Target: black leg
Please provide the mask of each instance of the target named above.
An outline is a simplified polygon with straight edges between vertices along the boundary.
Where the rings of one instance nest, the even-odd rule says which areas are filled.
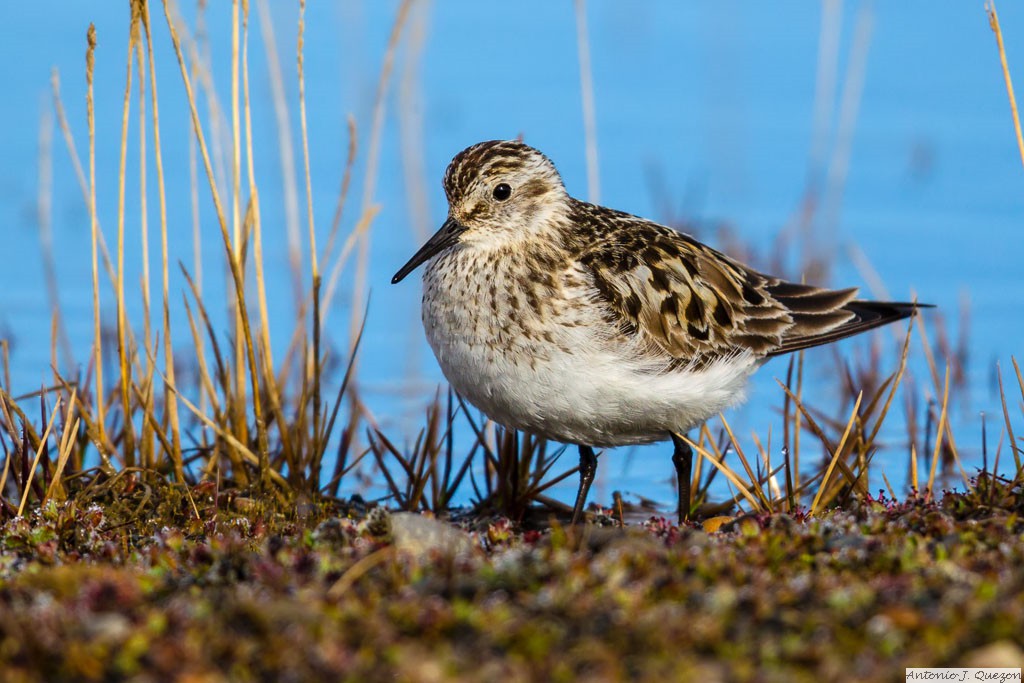
[[[579,474],[580,481],[571,523],[575,525],[581,520],[583,511],[589,491],[595,477],[597,466],[597,458],[592,448],[588,446],[580,445],[579,450],[580,457]]]
[[[672,440],[674,447],[672,460],[676,470],[678,479],[678,520],[681,525],[689,516],[691,501],[692,451],[690,446],[674,433],[672,433]]]

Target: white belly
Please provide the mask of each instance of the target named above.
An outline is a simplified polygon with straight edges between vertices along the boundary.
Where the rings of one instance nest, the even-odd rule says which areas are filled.
[[[670,431],[685,432],[742,399],[744,383],[758,363],[751,356],[741,356],[700,368],[666,369],[666,363],[644,352],[641,341],[614,334],[592,301],[567,299],[546,303],[546,315],[540,320],[526,307],[515,308],[503,305],[508,287],[497,275],[488,282],[482,296],[475,282],[454,276],[450,268],[438,268],[431,262],[424,279],[423,320],[427,338],[448,381],[458,393],[499,424],[558,441],[604,447],[667,440]],[[494,301],[486,292],[495,283]]]

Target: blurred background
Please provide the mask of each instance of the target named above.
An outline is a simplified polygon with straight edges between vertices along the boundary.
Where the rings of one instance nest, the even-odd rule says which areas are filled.
[[[404,1],[311,3],[306,12],[304,51],[313,218],[319,241],[328,239],[355,121],[356,156],[339,234],[348,235],[368,207],[379,206],[371,228],[364,287],[353,254],[342,268],[329,314],[327,343],[343,358],[351,342],[352,320],[371,298],[357,377],[366,407],[389,433],[414,440],[426,405],[444,383],[418,323],[420,287],[415,277],[393,288],[389,277],[446,217],[440,179],[452,155],[478,140],[521,136],[555,161],[571,194],[679,227],[761,268],[822,284],[862,287],[866,297],[921,300],[939,306],[926,317],[934,338],[943,338],[960,378],[953,405],[963,455],[980,453],[980,413],[989,413],[995,441],[1001,416],[995,373],[1024,349],[1024,279],[1021,275],[1024,180],[994,35],[981,2],[615,2],[527,1],[511,4],[445,0]],[[0,336],[10,344],[10,392],[24,393],[51,383],[51,300],[60,299],[68,351],[57,363],[70,370],[88,356],[92,330],[89,214],[54,110],[51,77],[55,72],[77,154],[87,160],[84,58],[88,23],[96,25],[96,162],[98,214],[109,245],[116,237],[121,126],[129,25],[127,3],[4,3],[0,18],[9,29],[0,45],[4,92],[0,108],[0,220],[4,247],[0,278]],[[308,279],[308,255],[295,240],[308,231],[296,70],[298,3],[253,2],[248,43],[255,170],[260,192],[271,325],[286,339],[295,322],[294,258]],[[197,164],[182,80],[159,6],[152,16],[173,260],[201,270],[204,295],[221,301],[227,284],[221,239],[201,163]],[[894,372],[904,330],[895,327],[840,346],[807,353],[805,384],[833,414],[851,410],[840,380],[845,363],[870,369],[872,344],[883,348],[880,373]],[[593,498],[607,500],[612,487],[667,503],[673,499],[668,449],[666,445],[622,450],[603,460]],[[208,86],[230,102],[230,3],[213,1],[201,14],[188,2],[178,8],[197,50],[209,61]],[[774,361],[759,373],[744,407],[728,414],[739,439],[779,431],[785,361]],[[886,425],[893,445],[878,460],[902,473],[908,448],[901,422],[915,400],[923,412],[935,393],[915,339],[910,362],[917,389]],[[145,261],[140,240],[137,128],[126,159],[126,281],[140,282]],[[1011,71],[1024,83],[1024,4],[1005,2],[999,8]],[[212,143],[218,182],[227,188],[231,139],[223,134]],[[230,110],[213,111],[207,98],[203,117],[228,131]],[[171,301],[179,301],[185,280],[172,268]],[[210,311],[219,330],[227,331],[227,310]],[[152,186],[147,211],[152,230],[158,223]],[[142,303],[131,296],[129,316],[142,319]],[[571,480],[556,492],[568,501],[576,485]],[[104,322],[113,325],[114,306],[105,298]],[[56,292],[47,290],[46,268],[53,267]],[[151,236],[150,264],[158,262],[156,236]],[[130,126],[139,125],[134,99]]]

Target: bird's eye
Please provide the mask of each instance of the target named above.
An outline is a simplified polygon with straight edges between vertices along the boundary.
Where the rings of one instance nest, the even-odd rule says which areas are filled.
[[[492,193],[494,198],[499,201],[505,201],[511,196],[512,188],[506,183],[500,183],[495,186]]]

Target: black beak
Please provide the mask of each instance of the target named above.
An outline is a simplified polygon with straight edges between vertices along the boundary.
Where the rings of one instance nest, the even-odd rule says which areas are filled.
[[[450,215],[441,227],[412,257],[394,276],[391,280],[392,284],[397,284],[420,265],[427,261],[432,257],[447,248],[455,244],[466,229]]]

